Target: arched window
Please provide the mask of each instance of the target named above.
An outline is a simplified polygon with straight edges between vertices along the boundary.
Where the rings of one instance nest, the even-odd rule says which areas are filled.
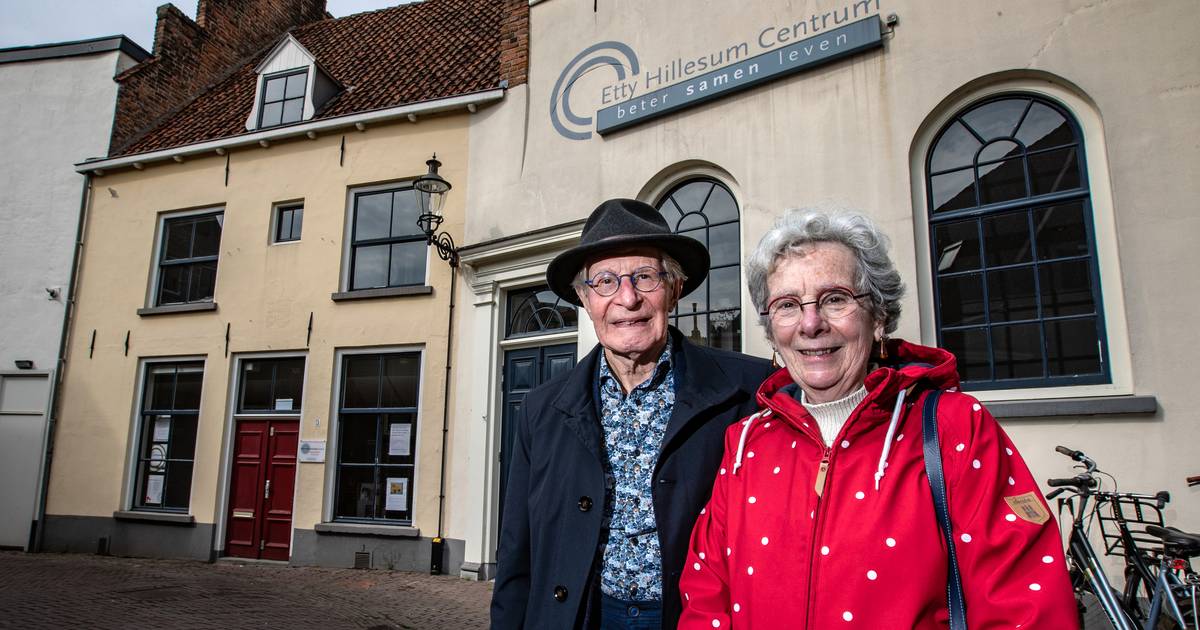
[[[1077,123],[1069,112],[1049,99],[1023,94],[995,96],[961,110],[939,131],[926,157],[926,183],[929,203],[933,283],[939,345],[956,354],[964,387],[977,390],[1107,383],[1111,380],[1097,261],[1090,189],[1085,172],[1083,140]]]
[[[670,321],[694,342],[724,349],[737,350],[741,349],[740,284],[741,266],[738,206],[729,189],[714,179],[689,179],[674,187],[658,202],[657,207],[675,233],[693,238],[707,246],[711,260],[710,272],[705,282],[681,300]]]
[[[578,313],[574,305],[564,302],[545,285],[525,289],[511,291],[508,295],[508,305],[506,321],[506,337],[545,334],[576,329]]]

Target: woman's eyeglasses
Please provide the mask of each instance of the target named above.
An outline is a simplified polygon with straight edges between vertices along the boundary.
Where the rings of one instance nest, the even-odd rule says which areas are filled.
[[[818,313],[824,320],[833,320],[843,318],[855,312],[859,306],[859,300],[870,296],[869,292],[854,295],[848,289],[834,288],[823,292],[815,300],[803,301],[798,296],[788,295],[778,297],[769,304],[767,310],[759,314],[769,317],[773,325],[788,326],[795,324],[801,319],[804,306],[815,305]]]
[[[659,288],[664,280],[669,274],[652,267],[641,267],[627,274],[615,274],[607,271],[596,274],[593,278],[584,281],[584,284],[591,288],[597,295],[604,297],[611,296],[618,292],[622,278],[628,278],[634,289],[643,293],[651,292]]]

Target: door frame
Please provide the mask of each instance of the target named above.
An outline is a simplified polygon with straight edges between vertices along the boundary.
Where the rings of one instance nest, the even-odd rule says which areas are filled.
[[[231,353],[228,366],[228,379],[218,483],[210,556],[211,560],[225,556],[225,546],[227,535],[227,526],[234,459],[234,443],[236,436],[236,423],[238,419],[293,418],[297,419],[300,437],[304,435],[305,406],[304,401],[308,396],[307,387],[312,366],[307,349],[286,351]],[[241,362],[248,360],[279,359],[285,358],[304,358],[304,376],[302,380],[302,390],[301,408],[294,414],[237,414],[237,398],[240,386]],[[300,483],[293,483],[292,509],[293,519],[289,541],[289,557],[295,546],[295,515]],[[298,480],[301,462],[297,461],[295,473]]]

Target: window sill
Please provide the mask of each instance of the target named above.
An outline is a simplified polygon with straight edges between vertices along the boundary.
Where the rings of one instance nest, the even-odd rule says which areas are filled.
[[[113,512],[113,518],[118,520],[129,521],[140,521],[176,525],[180,525],[195,526],[195,520],[193,516],[189,514],[184,514],[123,510]]]
[[[203,303],[181,304],[140,308],[136,312],[141,317],[178,313],[201,312],[217,311],[217,303],[213,302],[201,302]]]
[[[1126,395],[1124,396],[1036,399],[984,402],[987,408],[995,418],[1040,418],[1060,416],[1133,415],[1150,415],[1156,412],[1158,405],[1156,395]]]
[[[328,523],[318,523],[313,529],[319,534],[352,535],[360,535],[390,537],[416,538],[420,536],[420,529],[410,526],[378,525],[351,523],[343,523],[332,522]]]
[[[433,287],[426,285],[414,285],[398,287],[356,290],[352,291],[338,292],[331,294],[331,299],[336,302],[364,299],[411,296],[429,295],[433,293]]]

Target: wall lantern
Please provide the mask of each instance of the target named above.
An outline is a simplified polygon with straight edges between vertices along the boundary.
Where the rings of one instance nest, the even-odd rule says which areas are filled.
[[[451,184],[438,174],[438,169],[442,164],[435,156],[426,161],[428,172],[415,180],[413,186],[420,212],[417,222],[418,226],[426,236],[427,245],[436,247],[440,258],[447,261],[451,267],[457,267],[459,261],[458,252],[450,235],[446,232],[436,233],[444,219],[442,213],[446,193],[452,188]]]

